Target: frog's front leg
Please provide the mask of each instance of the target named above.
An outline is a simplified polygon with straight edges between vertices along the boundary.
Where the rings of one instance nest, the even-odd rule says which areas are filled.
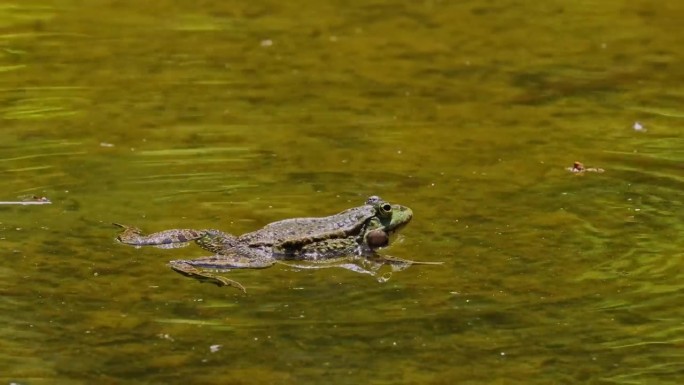
[[[391,266],[393,271],[400,271],[405,269],[413,265],[441,265],[445,262],[418,261],[402,259],[403,258],[394,257],[386,255],[376,254],[368,258],[368,260],[377,263],[385,264]]]
[[[122,243],[135,246],[155,246],[163,248],[169,248],[185,246],[189,242],[198,240],[207,234],[208,230],[178,229],[167,230],[146,235],[143,235],[140,229],[122,224],[115,223],[113,224],[124,229],[117,237],[117,240]]]

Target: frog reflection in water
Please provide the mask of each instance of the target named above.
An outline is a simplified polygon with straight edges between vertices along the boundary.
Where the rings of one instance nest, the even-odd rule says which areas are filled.
[[[390,244],[390,237],[410,222],[413,212],[407,207],[389,203],[376,196],[372,196],[362,205],[328,217],[286,219],[269,224],[263,228],[237,237],[217,230],[172,229],[143,236],[139,229],[121,224],[114,224],[125,229],[116,239],[122,243],[135,246],[155,246],[163,248],[182,247],[193,241],[215,255],[189,260],[175,260],[169,262],[170,267],[181,274],[221,286],[233,286],[246,291],[240,283],[215,273],[235,269],[256,269],[269,267],[277,263],[303,268],[340,267],[374,276],[383,265],[390,265],[394,271],[401,270],[413,264],[441,264],[441,262],[420,262],[379,255],[375,251]]]

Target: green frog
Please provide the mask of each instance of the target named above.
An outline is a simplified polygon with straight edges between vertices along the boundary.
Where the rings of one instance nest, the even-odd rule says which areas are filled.
[[[390,265],[395,270],[400,270],[414,264],[441,264],[441,262],[420,262],[379,255],[375,250],[389,245],[392,236],[409,223],[414,215],[408,207],[389,203],[377,196],[370,196],[363,205],[328,217],[286,219],[269,224],[259,230],[238,236],[231,235],[214,229],[197,230],[191,229],[173,229],[145,235],[137,228],[115,223],[124,230],[116,237],[120,243],[136,246],[155,246],[163,248],[181,247],[193,242],[215,255],[189,260],[174,260],[169,262],[170,267],[181,274],[221,286],[232,286],[246,292],[244,285],[215,273],[235,269],[255,269],[266,268],[278,263],[301,268],[342,267],[356,272],[374,275],[382,265]]]

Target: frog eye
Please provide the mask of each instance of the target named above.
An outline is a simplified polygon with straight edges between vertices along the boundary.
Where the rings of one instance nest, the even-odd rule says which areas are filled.
[[[382,205],[381,208],[385,213],[390,213],[392,210],[392,206],[390,204],[386,203]]]
[[[372,204],[370,205],[377,203],[381,201],[381,198],[378,196],[373,195],[375,196],[371,196],[366,200],[366,204]]]

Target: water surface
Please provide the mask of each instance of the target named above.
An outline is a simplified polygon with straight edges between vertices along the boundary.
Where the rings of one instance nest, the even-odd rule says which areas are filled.
[[[0,202],[30,195],[50,197],[52,206],[0,206],[0,384],[148,383],[243,384],[453,384],[678,384],[684,375],[683,272],[684,105],[681,22],[684,8],[679,2],[553,1],[529,5],[514,1],[326,2],[228,2],[30,0],[0,4]],[[130,223],[151,232],[174,227],[218,228],[238,235],[282,218],[332,214],[357,205],[373,194],[413,208],[415,218],[395,244],[383,252],[402,258],[446,262],[443,267],[417,266],[394,274],[386,283],[342,269],[303,271],[284,266],[228,274],[247,286],[248,293],[199,283],[168,270],[166,260],[207,255],[198,247],[170,250],[129,248],[116,243],[113,222]],[[575,175],[564,169],[577,160],[606,172]]]

